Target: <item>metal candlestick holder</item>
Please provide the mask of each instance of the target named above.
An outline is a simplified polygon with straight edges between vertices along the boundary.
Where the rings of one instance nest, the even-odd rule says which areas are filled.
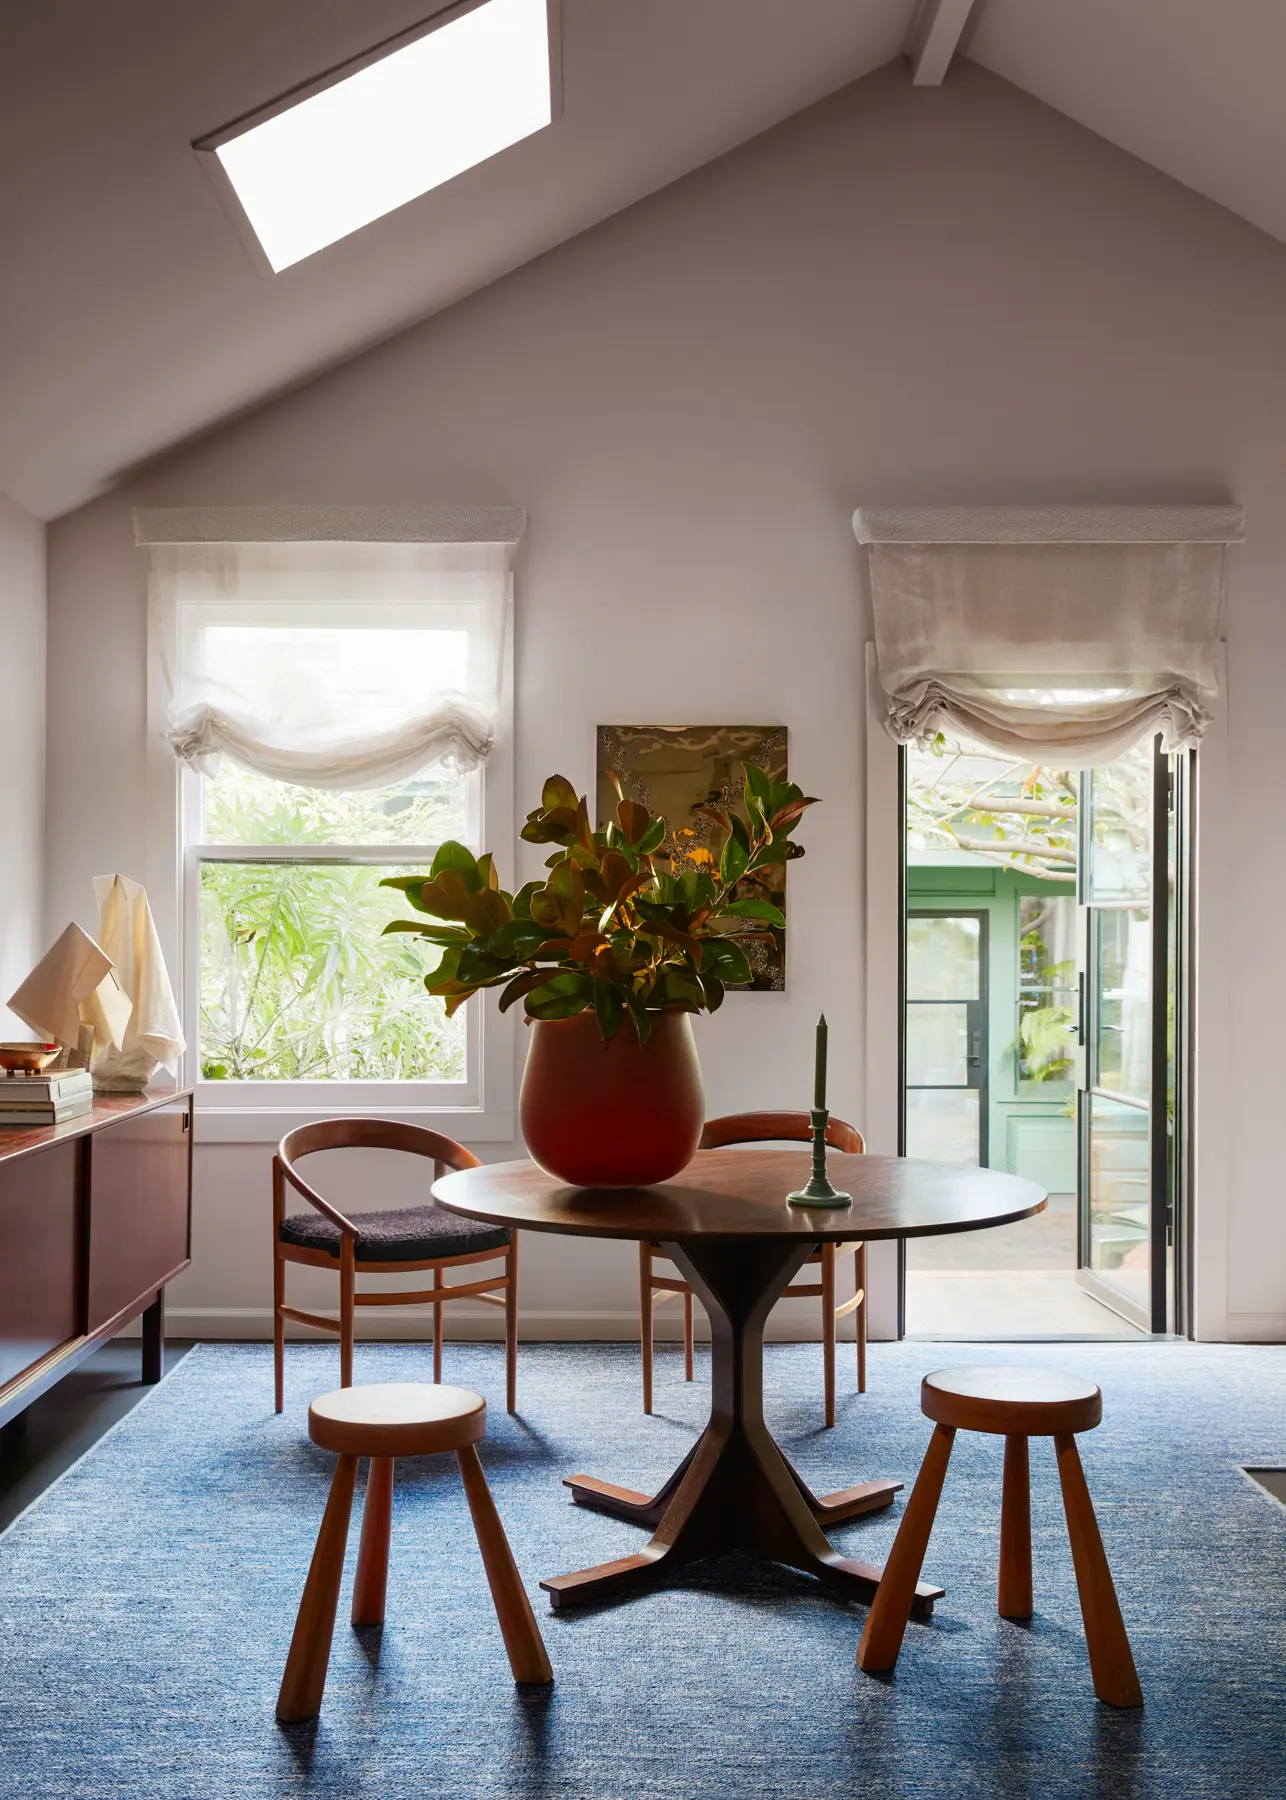
[[[819,1208],[837,1208],[851,1206],[852,1196],[836,1190],[829,1181],[826,1170],[826,1131],[829,1118],[829,1109],[813,1107],[810,1113],[812,1132],[812,1171],[807,1187],[787,1195],[787,1203],[795,1206]]]

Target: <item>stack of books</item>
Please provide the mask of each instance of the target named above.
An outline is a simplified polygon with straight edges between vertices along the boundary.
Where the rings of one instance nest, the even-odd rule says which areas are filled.
[[[16,1072],[0,1075],[0,1125],[22,1125],[33,1127],[56,1124],[89,1113],[93,1105],[92,1077],[87,1069],[79,1068],[33,1075]]]

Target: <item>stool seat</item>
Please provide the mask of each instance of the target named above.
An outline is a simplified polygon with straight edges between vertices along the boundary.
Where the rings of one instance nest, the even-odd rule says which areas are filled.
[[[310,1404],[308,1422],[310,1439],[322,1448],[344,1455],[379,1457],[406,1457],[455,1450],[482,1440],[486,1431],[486,1402],[476,1393],[456,1386],[421,1383],[384,1383],[337,1389],[320,1396]]]
[[[1096,1385],[1082,1378],[1054,1370],[1028,1366],[983,1366],[945,1369],[927,1375],[921,1383],[921,1409],[927,1417],[937,1423],[964,1430],[1001,1435],[1048,1436],[1079,1433],[1098,1426],[1102,1417],[1102,1392]]]

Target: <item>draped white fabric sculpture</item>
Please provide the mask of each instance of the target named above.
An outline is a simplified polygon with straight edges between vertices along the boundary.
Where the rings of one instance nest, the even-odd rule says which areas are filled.
[[[928,744],[941,732],[1029,760],[1084,766],[1110,760],[1141,737],[1160,731],[1167,751],[1193,746],[1206,729],[1217,687],[1226,546],[1244,535],[1239,507],[1201,508],[866,508],[853,515],[858,542],[869,544],[879,674],[888,699],[888,730],[898,741]]]
[[[139,513],[135,535],[151,544],[152,601],[169,693],[167,733],[178,757],[192,766],[212,773],[221,754],[274,779],[315,788],[350,790],[390,786],[439,760],[471,769],[487,759],[498,717],[511,582],[510,555],[526,516],[511,509],[462,513],[438,508],[362,514],[346,509],[301,509],[282,515],[267,509]],[[344,530],[407,533],[410,542],[343,536]],[[203,541],[164,541],[169,534],[204,532]],[[261,533],[263,541],[237,540],[236,533]],[[486,541],[460,534],[491,533]]]
[[[94,877],[94,888],[99,910],[99,941],[105,953],[110,956],[121,988],[134,1004],[121,1039],[98,1046],[91,1064],[95,1088],[106,1092],[137,1091],[145,1087],[159,1065],[174,1070],[185,1045],[178,1011],[146,893],[141,885],[119,874]]]

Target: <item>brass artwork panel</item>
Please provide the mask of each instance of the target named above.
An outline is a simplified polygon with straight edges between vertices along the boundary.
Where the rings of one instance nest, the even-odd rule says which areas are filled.
[[[610,776],[617,775],[627,797],[664,816],[670,829],[661,849],[673,859],[676,869],[717,864],[725,835],[703,809],[711,807],[745,816],[742,763],[758,764],[775,783],[787,781],[787,727],[779,726],[725,725],[685,726],[610,725],[597,727],[597,813],[600,826],[613,816],[617,802]],[[780,927],[757,927],[764,934],[743,945],[754,975],[749,991],[784,991],[786,984],[786,931]],[[775,864],[742,878],[735,890],[735,899],[762,898],[786,912],[786,864]]]

